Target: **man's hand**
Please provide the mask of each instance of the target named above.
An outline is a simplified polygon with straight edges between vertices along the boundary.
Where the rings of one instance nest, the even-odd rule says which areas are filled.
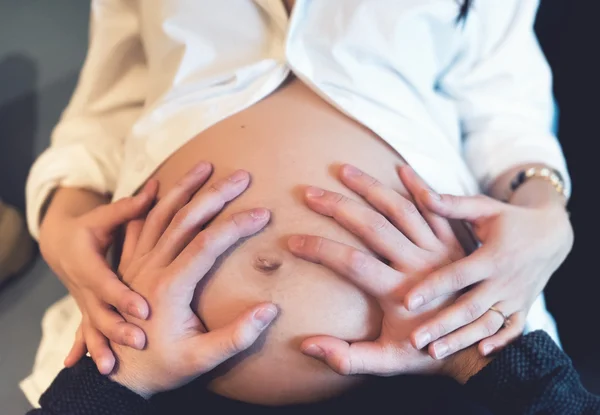
[[[145,221],[139,220],[131,222],[128,226],[121,267],[124,282],[146,299],[149,305],[149,317],[144,321],[127,315],[127,320],[137,325],[146,332],[147,342],[143,350],[128,348],[115,343],[111,344],[118,361],[111,378],[146,398],[156,393],[176,388],[209,371],[226,360],[251,346],[277,315],[277,308],[270,303],[259,304],[241,315],[236,321],[223,328],[208,332],[190,306],[197,285],[213,266],[218,257],[238,241],[259,231],[268,223],[271,214],[265,209],[256,209],[232,215],[228,221],[202,229],[226,204],[244,191],[250,182],[246,171],[239,171],[220,181],[191,199],[196,190],[193,178],[186,177],[153,208]]]
[[[375,210],[360,204],[339,194],[313,188],[308,188],[306,196],[308,206],[316,212],[333,218],[341,225],[355,234],[371,249],[388,263],[347,245],[316,236],[299,235],[289,238],[288,245],[293,254],[309,261],[322,264],[348,279],[377,300],[384,314],[381,335],[376,341],[349,343],[340,339],[328,336],[318,336],[304,340],[301,346],[302,352],[323,361],[340,374],[354,374],[365,373],[385,376],[409,373],[444,373],[445,361],[435,360],[425,352],[415,349],[411,343],[410,333],[416,328],[454,300],[456,296],[446,296],[438,299],[417,312],[410,312],[404,306],[404,298],[409,288],[427,274],[464,256],[464,252],[456,239],[448,221],[428,211],[420,212],[410,201],[366,174],[350,166],[343,166],[340,177],[345,185],[368,201]],[[478,323],[479,331],[485,331],[490,324],[501,325],[502,319],[497,313],[489,312]]]

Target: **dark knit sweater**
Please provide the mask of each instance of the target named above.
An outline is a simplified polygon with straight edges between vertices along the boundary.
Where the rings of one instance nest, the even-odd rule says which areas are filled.
[[[591,394],[585,390],[570,360],[544,332],[535,332],[522,337],[496,356],[492,362],[470,379],[462,389],[463,395],[458,399],[471,401],[473,405],[468,408],[482,407],[481,411],[460,409],[461,413],[526,414],[600,414],[600,397]],[[105,415],[128,415],[157,413],[157,406],[151,401],[147,401],[124,387],[99,374],[91,360],[86,358],[80,361],[75,367],[63,370],[40,399],[41,409],[33,410],[28,415]],[[209,406],[200,398],[190,409],[190,413],[222,413],[222,408],[213,401]],[[448,406],[435,406],[445,413],[455,413],[456,399],[448,399]],[[404,396],[408,392],[401,388],[395,397],[398,410],[402,413]],[[296,409],[294,413],[304,412],[313,414],[318,412],[313,404],[304,411]],[[418,393],[426,398],[432,391],[425,386],[426,390]],[[414,384],[425,385],[421,377],[415,377]],[[368,404],[375,410],[378,402],[374,400]],[[242,412],[245,404],[237,402],[238,407]],[[252,406],[252,412],[257,414],[257,406]],[[265,413],[274,409],[264,408]],[[452,392],[450,396],[456,398],[456,393]],[[404,380],[411,379],[405,375]]]

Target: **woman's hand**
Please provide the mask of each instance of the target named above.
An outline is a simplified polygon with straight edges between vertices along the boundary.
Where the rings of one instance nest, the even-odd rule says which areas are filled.
[[[503,347],[522,333],[530,307],[546,285],[550,277],[569,254],[573,241],[573,233],[567,213],[554,189],[550,189],[556,198],[546,198],[543,204],[539,205],[518,206],[500,202],[485,196],[461,197],[446,195],[438,196],[412,173],[404,170],[401,178],[419,206],[447,218],[464,220],[471,224],[475,234],[482,244],[473,254],[435,271],[412,287],[405,300],[408,309],[415,310],[437,298],[469,288],[456,302],[422,325],[413,332],[414,345],[420,349],[430,344],[429,349],[432,355],[439,358],[455,352],[480,340],[479,351],[483,356]],[[488,325],[486,331],[479,330],[477,322],[487,313],[492,306],[508,317],[506,327],[500,330],[501,325]],[[531,199],[526,193],[522,198]]]
[[[304,340],[301,346],[303,353],[322,360],[340,374],[353,374],[364,373],[380,375],[394,375],[404,373],[443,373],[446,362],[436,360],[423,351],[416,350],[411,343],[410,333],[416,328],[454,300],[456,296],[442,296],[415,312],[408,311],[404,306],[404,298],[409,288],[433,271],[463,257],[464,253],[447,220],[427,211],[420,213],[413,203],[393,190],[386,187],[368,175],[350,166],[344,166],[341,171],[341,179],[344,184],[367,201],[376,211],[339,194],[315,188],[307,188],[306,201],[309,207],[318,213],[331,217],[344,227],[358,236],[371,249],[390,264],[347,245],[316,236],[301,235],[291,237],[288,242],[289,248],[294,255],[312,262],[322,264],[350,280],[377,300],[383,312],[382,330],[379,338],[371,342],[358,342],[350,344],[340,339],[328,336],[318,336]],[[502,318],[496,313],[490,312],[481,318],[477,324],[483,333],[489,324],[501,324]]]
[[[210,188],[191,199],[198,186],[198,179],[188,175],[154,207],[145,221],[137,220],[129,223],[120,267],[124,282],[147,299],[151,311],[147,321],[128,316],[128,320],[144,330],[148,340],[146,348],[142,351],[115,344],[111,344],[119,362],[111,378],[146,398],[158,392],[173,389],[190,381],[251,346],[277,315],[277,308],[272,304],[266,303],[255,306],[226,327],[208,333],[190,306],[197,285],[213,266],[218,257],[238,241],[259,231],[268,223],[271,214],[265,209],[256,209],[232,215],[228,221],[202,229],[226,204],[244,191],[250,182],[248,172],[239,171],[227,178],[217,182]]]
[[[83,356],[87,347],[102,373],[109,373],[114,363],[114,358],[108,346],[107,337],[116,342],[134,347],[142,347],[144,342],[144,333],[134,325],[126,322],[120,315],[130,314],[143,319],[148,314],[146,301],[139,295],[124,285],[110,268],[105,258],[117,229],[129,221],[147,213],[155,197],[157,186],[156,182],[150,182],[138,195],[107,204],[102,204],[104,200],[101,196],[79,189],[59,189],[42,223],[40,231],[40,248],[44,258],[76,300],[83,316],[80,331],[84,336],[79,335],[75,346],[65,361],[66,366],[71,366]]]

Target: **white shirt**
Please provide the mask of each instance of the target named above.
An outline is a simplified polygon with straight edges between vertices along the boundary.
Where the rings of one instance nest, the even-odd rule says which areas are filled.
[[[92,0],[90,46],[78,86],[52,137],[52,144],[33,165],[27,184],[27,217],[32,234],[37,237],[40,208],[56,186],[84,187],[119,198],[133,193],[169,155],[198,133],[269,95],[293,72],[324,99],[383,138],[438,191],[473,195],[510,167],[528,162],[541,162],[558,169],[569,182],[564,159],[552,129],[551,74],[532,30],[538,0],[476,0],[464,26],[456,23],[459,2],[451,0],[298,0],[289,19],[281,0]]]

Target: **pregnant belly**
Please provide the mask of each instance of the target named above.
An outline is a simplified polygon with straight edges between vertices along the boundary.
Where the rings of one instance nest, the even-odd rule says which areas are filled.
[[[194,306],[209,330],[225,326],[244,310],[259,302],[268,301],[276,303],[281,311],[277,320],[260,341],[245,354],[229,362],[214,372],[209,383],[210,390],[227,397],[247,402],[275,405],[324,400],[365,381],[363,377],[341,377],[321,363],[301,355],[299,344],[308,336],[325,334],[351,341],[377,338],[382,314],[374,301],[342,278],[320,266],[301,261],[290,254],[285,247],[287,236],[296,233],[317,234],[365,249],[359,241],[333,221],[308,210],[302,200],[302,189],[308,183],[353,196],[336,178],[336,166],[343,162],[353,163],[399,191],[403,190],[394,169],[403,162],[401,158],[379,138],[329,105],[298,80],[294,80],[262,101],[199,134],[166,161],[154,175],[160,182],[161,195],[169,190],[178,179],[199,160],[211,161],[215,168],[211,182],[242,167],[252,174],[252,184],[248,191],[228,206],[214,221],[222,221],[233,212],[254,207],[266,207],[272,211],[272,221],[262,233],[245,241],[221,260],[199,288]]]

